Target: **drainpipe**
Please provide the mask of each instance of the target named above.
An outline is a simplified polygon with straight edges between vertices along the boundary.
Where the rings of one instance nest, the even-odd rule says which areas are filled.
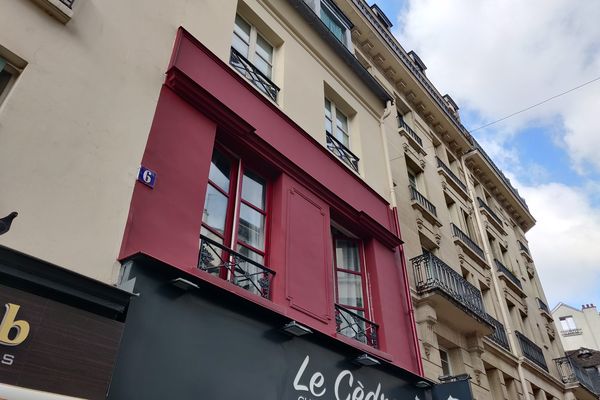
[[[387,176],[390,202],[393,211],[394,223],[394,229],[397,236],[401,238],[397,208],[397,202],[392,175],[388,145],[384,123],[386,118],[389,116],[394,108],[391,101],[387,101],[385,110],[379,121],[380,129],[380,134],[383,147],[386,172]],[[418,374],[424,377],[424,371],[419,344],[414,313],[414,309],[410,293],[409,277],[408,277],[406,265],[402,243],[399,247],[399,256],[404,277],[405,300],[408,308],[408,313],[414,347],[416,354]]]
[[[512,325],[512,321],[505,302],[503,301],[504,297],[497,275],[491,271],[491,277],[494,290],[498,299],[500,310],[506,331],[513,354],[517,355],[518,361],[517,369],[523,392],[524,400],[531,400],[526,385],[522,363],[522,357],[517,354],[517,347],[518,345]],[[467,177],[466,181],[469,193],[474,209],[474,214],[482,241],[486,260],[492,269],[495,267],[493,254],[486,238],[487,238],[481,215],[477,201],[477,197],[471,180]],[[464,171],[467,172],[466,160],[476,153],[476,149],[471,149],[461,156],[461,164]]]

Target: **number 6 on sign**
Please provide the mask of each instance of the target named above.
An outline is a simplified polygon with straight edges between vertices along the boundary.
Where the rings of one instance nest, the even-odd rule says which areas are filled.
[[[145,185],[151,188],[153,188],[156,182],[156,178],[157,174],[153,171],[144,167],[145,166],[141,166],[139,171],[137,180],[144,184]]]

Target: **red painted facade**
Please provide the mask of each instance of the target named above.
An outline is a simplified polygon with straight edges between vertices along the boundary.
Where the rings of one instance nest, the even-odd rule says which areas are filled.
[[[272,104],[253,87],[184,30],[180,28],[165,84],[162,88],[142,164],[158,173],[154,190],[136,182],[120,257],[124,259],[136,253],[143,253],[276,311],[288,317],[415,373],[421,372],[406,276],[401,254],[401,242],[395,216],[387,202],[350,171],[346,166]],[[199,237],[211,157],[215,141],[245,161],[258,166],[269,183],[267,266],[275,271],[270,301],[198,269]],[[333,221],[362,239],[368,280],[372,318],[379,326],[379,350],[337,333],[334,312],[335,288],[331,231]]]

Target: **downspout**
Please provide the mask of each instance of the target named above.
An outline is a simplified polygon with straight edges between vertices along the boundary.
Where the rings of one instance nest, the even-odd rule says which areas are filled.
[[[490,270],[492,282],[498,301],[501,315],[504,321],[507,335],[512,351],[518,358],[517,369],[523,392],[524,400],[530,400],[531,398],[527,389],[522,364],[522,356],[517,355],[517,341],[512,325],[512,320],[506,308],[506,304],[503,300],[504,296],[499,284],[497,275]],[[488,242],[486,239],[487,237],[477,202],[477,197],[472,183],[468,177],[466,178],[469,193],[474,209],[474,214],[482,241],[486,260],[493,271],[494,266],[494,257]],[[461,163],[463,170],[467,173],[466,159],[475,154],[476,149],[471,149],[461,156]]]
[[[394,107],[391,101],[387,101],[385,110],[379,121],[381,139],[383,147],[386,172],[387,176],[390,202],[392,208],[394,220],[394,233],[401,239],[401,234],[397,210],[397,202],[392,175],[389,152],[384,122],[387,117],[389,117]],[[418,338],[414,313],[414,309],[410,293],[409,277],[408,276],[404,256],[403,244],[399,245],[399,256],[404,277],[404,281],[405,299],[408,309],[409,322],[411,326],[412,339],[416,354],[418,374],[424,377],[424,371]]]

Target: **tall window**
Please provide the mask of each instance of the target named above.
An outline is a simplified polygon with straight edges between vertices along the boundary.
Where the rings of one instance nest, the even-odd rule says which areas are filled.
[[[6,96],[16,77],[18,73],[18,70],[5,60],[0,57],[0,104]]]
[[[273,46],[259,33],[256,28],[247,22],[238,15],[236,15],[232,45],[232,51],[230,63],[252,83],[275,101],[279,90],[272,81],[274,50]]]
[[[203,215],[201,233],[210,246],[204,246],[200,259],[200,267],[208,272],[233,282],[261,295],[261,286],[264,282],[260,281],[267,273],[262,265],[266,262],[266,227],[267,223],[266,198],[267,187],[266,181],[257,174],[246,167],[242,160],[237,160],[216,149],[211,162]]]
[[[327,143],[328,149],[349,166],[353,169],[358,172],[358,163],[359,159],[350,151],[350,143],[348,118],[343,112],[339,110],[333,102],[326,98],[325,99],[325,107],[324,111],[325,117],[325,128],[327,139]]]
[[[336,279],[336,298],[338,331],[342,334],[371,345],[376,346],[376,333],[374,324],[369,321],[369,316],[366,287],[366,277],[365,270],[362,260],[362,244],[360,240],[349,237],[334,229],[332,233],[334,248],[334,260]]]
[[[315,1],[313,5],[317,8],[315,11],[324,24],[339,41],[347,47],[351,48],[350,32],[353,26],[351,22],[335,4],[332,0],[322,0],[320,1]]]
[[[442,371],[442,375],[445,376],[451,375],[452,369],[451,371],[451,366],[449,354],[447,350],[441,347],[440,346],[439,350],[441,365]]]

